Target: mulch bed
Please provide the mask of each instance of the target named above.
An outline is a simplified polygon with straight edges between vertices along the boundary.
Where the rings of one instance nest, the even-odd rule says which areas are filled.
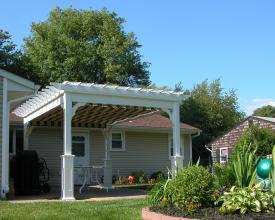
[[[193,219],[197,219],[216,220],[275,220],[275,213],[247,213],[243,215],[239,214],[221,215],[218,212],[218,208],[207,208],[199,209],[197,213],[193,214],[192,216],[188,215],[185,211],[177,208],[167,207],[159,208],[161,207],[151,207],[150,210],[151,211],[159,213],[170,216],[181,217]]]

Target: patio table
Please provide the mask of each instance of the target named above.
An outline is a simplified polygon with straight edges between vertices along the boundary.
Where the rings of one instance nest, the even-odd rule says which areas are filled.
[[[96,182],[99,186],[100,184],[99,178],[98,176],[98,172],[99,170],[104,168],[104,166],[102,165],[94,165],[90,166],[76,166],[73,168],[78,169],[82,169],[83,175],[83,183],[79,190],[80,195],[81,194],[83,189],[85,188],[85,186],[94,182]]]

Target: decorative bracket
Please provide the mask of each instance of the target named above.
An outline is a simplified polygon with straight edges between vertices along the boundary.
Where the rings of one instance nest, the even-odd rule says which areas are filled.
[[[72,118],[74,116],[78,108],[86,105],[88,103],[84,103],[80,102],[81,103],[76,103],[72,108]]]

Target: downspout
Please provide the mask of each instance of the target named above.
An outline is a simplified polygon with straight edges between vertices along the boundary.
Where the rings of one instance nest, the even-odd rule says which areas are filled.
[[[24,101],[32,97],[37,93],[37,88],[39,87],[35,87],[35,89],[34,94],[14,99],[8,101],[8,85],[7,87],[8,82],[6,78],[3,78],[3,118],[2,122],[3,126],[2,127],[2,168],[1,189],[1,197],[6,199],[6,195],[9,191],[9,121],[10,109],[10,105],[17,102]]]
[[[206,144],[205,147],[208,151],[212,153],[212,149],[210,149]]]
[[[190,153],[189,157],[192,164],[193,153],[193,149],[192,151],[193,147],[192,144],[193,146],[192,142],[193,138],[195,138],[199,136],[200,136],[201,131],[199,131],[194,135],[190,134],[190,138],[191,136],[190,141],[190,152],[188,153]]]

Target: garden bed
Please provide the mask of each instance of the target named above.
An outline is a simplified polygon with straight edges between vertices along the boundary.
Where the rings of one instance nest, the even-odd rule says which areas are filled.
[[[142,216],[144,220],[185,220],[190,219],[195,220],[199,219],[220,220],[263,220],[261,219],[268,220],[274,220],[275,218],[275,213],[248,213],[243,215],[237,214],[220,215],[218,212],[218,208],[209,208],[199,209],[197,213],[196,213],[191,216],[183,210],[175,208],[163,208],[153,207],[149,209],[145,207],[142,211]],[[175,217],[176,218],[171,218],[171,216]]]
[[[120,188],[135,189],[140,189],[147,190],[151,190],[154,185],[155,184],[122,184],[118,185],[113,185],[114,188]]]

